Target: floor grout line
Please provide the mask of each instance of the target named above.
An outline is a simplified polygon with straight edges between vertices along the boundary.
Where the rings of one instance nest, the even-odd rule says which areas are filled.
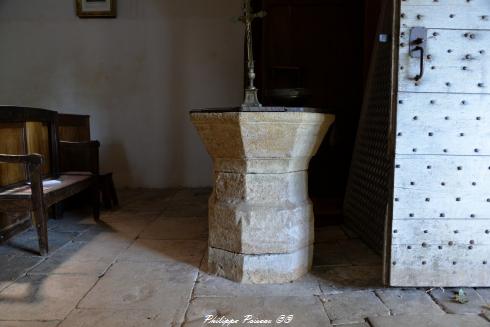
[[[105,276],[110,269],[117,263],[122,253],[129,249],[139,238],[139,236],[144,230],[147,227],[155,220],[158,218],[156,217],[151,221],[147,221],[143,228],[141,230],[132,240],[126,247],[122,248],[112,261],[102,273],[97,276],[97,280],[85,293],[76,304],[72,310],[71,310],[57,326],[61,325],[72,312],[78,309],[82,309],[79,306],[80,304],[87,296],[97,285]],[[196,279],[197,281],[197,276]]]
[[[142,220],[140,224],[137,224],[137,229],[141,228],[141,230],[131,230],[132,237],[124,236],[124,233],[120,231],[115,231],[117,236],[121,236],[124,241],[115,251],[111,251],[109,256],[106,256],[102,264],[101,269],[97,269],[97,272],[104,270],[99,274],[90,274],[93,278],[90,279],[90,283],[86,283],[81,290],[80,298],[72,298],[76,303],[73,308],[68,307],[68,312],[62,320],[50,320],[53,324],[60,325],[67,321],[68,317],[78,310],[88,310],[107,311],[112,309],[95,307],[87,308],[80,307],[81,304],[98,285],[101,280],[112,270],[117,270],[113,267],[119,263],[126,262],[119,260],[124,260],[124,254],[139,240],[146,240],[140,237],[144,231],[163,215],[168,208],[173,208],[180,195],[180,190],[185,190],[183,188],[172,193],[166,200],[166,204],[158,203],[164,209],[159,209],[159,214],[154,214],[152,211],[142,215],[146,217],[152,215],[151,219],[146,220]],[[184,325],[194,323],[193,313],[200,304],[203,297],[210,297],[227,298],[231,296],[219,295],[214,295],[208,296],[199,294],[201,287],[205,286],[203,283],[198,291],[197,284],[203,281],[207,273],[205,267],[206,254],[205,250],[198,262],[194,261],[200,257],[195,256],[193,262],[193,268],[190,272],[185,284],[182,288],[182,293],[181,305],[178,310],[179,315],[173,315],[175,316],[171,322],[172,327],[183,327]],[[25,269],[10,283],[6,286],[0,289],[0,293],[20,279],[26,276],[34,276],[33,271],[40,265],[44,263],[57,253],[62,252],[64,248],[68,246],[87,233],[96,225],[90,225],[90,227],[79,232],[77,236],[63,243],[55,249],[47,256],[41,259],[30,267]],[[310,294],[315,297],[322,307],[318,309],[318,316],[326,322],[329,321],[333,326],[334,321],[330,319],[326,304],[327,299],[333,294],[328,294],[328,285],[323,283],[328,278],[316,278],[315,285],[319,290],[318,294]],[[383,290],[391,288],[359,289],[347,290],[340,288],[341,293],[346,292],[372,292],[390,313],[383,311],[382,317],[396,317],[389,305],[383,301],[380,295]],[[315,266],[320,271],[332,268],[352,267],[357,265],[350,264],[339,264],[335,265]],[[431,298],[431,299],[446,315],[451,313],[446,311],[442,305],[444,302],[439,302],[432,292],[426,292]],[[373,327],[373,323],[368,318],[364,318],[361,323],[361,318],[359,318],[359,325]],[[180,239],[180,241],[193,241],[205,242],[207,239],[196,239]],[[51,276],[55,274],[50,268],[47,273],[41,275]],[[156,239],[154,240],[173,241],[179,241],[178,239]],[[481,313],[478,315],[486,321],[490,319]],[[378,264],[372,264],[368,263],[360,266],[378,266]],[[483,298],[483,296],[474,288],[478,297]],[[110,221],[105,223],[110,225],[118,221]],[[294,297],[294,294],[286,294],[285,297]],[[138,198],[145,201],[144,194]],[[199,262],[196,273],[194,265]],[[192,193],[188,196],[186,192],[185,197],[192,197]],[[334,325],[336,327],[343,327],[342,323],[341,325]],[[153,194],[149,194],[152,196],[147,199],[153,199]],[[85,315],[91,316],[90,312]],[[14,258],[20,255],[13,255]],[[86,241],[90,243],[90,238]],[[86,286],[88,290],[84,292]],[[471,316],[477,314],[467,314]],[[29,322],[35,320],[25,320]],[[324,284],[325,290],[322,287]]]
[[[181,324],[180,327],[184,327],[185,324],[187,320],[187,316],[191,303],[194,298],[196,285],[200,275],[200,268],[202,265],[206,256],[206,253],[204,253],[202,258],[201,258],[196,276],[191,292],[187,306],[184,312],[183,319]],[[172,322],[172,324],[175,324],[175,322]]]
[[[107,273],[114,265],[123,252],[129,249],[136,241],[139,234],[134,238],[133,238],[131,242],[129,242],[127,246],[123,248],[117,253],[112,262],[108,265],[104,271],[97,276],[97,280],[84,294],[76,304],[72,310],[68,313],[60,323],[58,326],[63,322],[64,322],[69,315],[74,311],[78,309],[82,309],[79,306],[80,304],[86,297],[97,285],[105,276]],[[145,227],[147,226],[146,224]]]
[[[372,292],[389,311],[389,316],[394,316],[392,309],[388,306],[388,304],[384,302],[380,295],[378,294],[378,290],[373,290]]]
[[[445,308],[444,307],[432,293],[432,289],[431,289],[427,291],[426,290],[426,294],[428,294],[434,303],[446,314],[451,314],[451,312],[450,312]],[[445,292],[446,290],[444,288],[440,288]]]

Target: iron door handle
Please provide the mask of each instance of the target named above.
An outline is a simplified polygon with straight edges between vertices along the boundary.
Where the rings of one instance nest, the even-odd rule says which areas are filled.
[[[424,58],[427,51],[427,36],[428,32],[425,27],[413,27],[410,32],[409,43],[409,54],[411,58],[420,58],[419,73],[413,79],[417,82],[423,78],[424,74]]]
[[[420,51],[420,66],[419,74],[414,77],[415,82],[416,81],[420,81],[423,78],[424,74],[424,57],[425,53],[424,48],[420,46],[416,46],[412,51]]]

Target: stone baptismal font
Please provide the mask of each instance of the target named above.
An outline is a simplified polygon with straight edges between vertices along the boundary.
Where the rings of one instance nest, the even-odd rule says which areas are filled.
[[[214,168],[214,187],[209,202],[209,222],[208,267],[211,273],[242,283],[285,283],[299,278],[309,271],[312,261],[314,237],[314,218],[312,204],[308,196],[308,167],[310,159],[316,152],[335,117],[312,108],[262,107],[257,98],[257,90],[254,86],[254,69],[251,34],[251,24],[254,18],[263,17],[265,13],[252,13],[249,0],[244,0],[244,14],[240,19],[246,26],[249,85],[245,91],[245,101],[242,107],[191,111],[191,119],[213,160]]]

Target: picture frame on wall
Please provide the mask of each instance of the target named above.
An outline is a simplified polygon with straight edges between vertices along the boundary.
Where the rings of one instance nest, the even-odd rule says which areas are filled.
[[[77,16],[81,18],[116,18],[116,0],[76,0],[76,6]]]

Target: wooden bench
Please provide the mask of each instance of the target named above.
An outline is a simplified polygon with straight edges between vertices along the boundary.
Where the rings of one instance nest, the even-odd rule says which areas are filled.
[[[59,139],[62,141],[79,142],[90,141],[90,115],[69,114],[59,113],[58,116],[58,129]],[[119,204],[117,193],[114,184],[111,172],[105,172],[103,171],[99,173],[99,186],[103,204],[106,209],[111,209],[118,206]],[[78,161],[78,159],[75,152],[70,156],[67,159]]]
[[[37,230],[40,254],[45,256],[48,252],[47,209],[65,199],[80,192],[89,189],[92,194],[94,219],[99,220],[99,208],[100,204],[98,182],[99,169],[98,164],[98,153],[99,145],[98,141],[76,142],[60,142],[58,136],[58,112],[48,110],[22,107],[0,106],[0,212],[4,213],[25,212],[31,212],[32,221]],[[77,161],[70,160],[76,153]]]
[[[90,124],[90,115],[67,114],[63,113],[58,113],[58,129],[59,139],[62,141],[80,142],[87,141],[91,141]]]

